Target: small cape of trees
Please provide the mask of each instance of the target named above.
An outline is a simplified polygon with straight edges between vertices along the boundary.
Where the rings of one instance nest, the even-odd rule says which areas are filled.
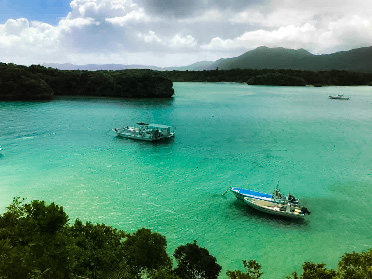
[[[267,73],[269,74],[260,75],[250,78],[247,83],[251,85],[263,85],[282,86],[306,86],[306,81],[301,77],[297,77],[283,74],[279,73]]]
[[[174,268],[171,260],[166,251],[167,245],[166,238],[160,234],[144,228],[140,229],[134,233],[128,233],[103,224],[83,223],[78,219],[70,226],[68,216],[61,207],[53,203],[47,204],[43,201],[35,200],[27,204],[24,199],[15,198],[4,214],[0,215],[0,279],[7,279],[50,279],[104,278],[109,279],[217,279],[221,271],[221,267],[207,249],[199,246],[196,241],[177,247],[173,254],[176,264]],[[294,272],[286,279],[357,279],[372,278],[372,249],[359,253],[354,252],[344,254],[339,262],[336,270],[326,268],[325,263],[317,263],[305,262],[302,267],[302,274]],[[261,265],[254,260],[244,261],[243,264],[244,270],[227,271],[226,275],[231,279],[257,279],[262,276]]]
[[[0,63],[0,100],[49,100],[58,95],[93,96],[115,97],[126,98],[157,98],[170,97],[174,94],[173,83],[160,72],[149,70],[133,70],[111,71],[64,71],[51,68],[47,68],[39,65],[32,65],[28,67],[12,64]]]
[[[165,72],[165,75],[174,82],[236,82],[247,83],[251,85],[266,85],[289,86],[301,86],[305,85],[324,86],[342,86],[365,85],[372,85],[372,73],[363,73],[343,71],[334,70],[330,71],[322,71],[286,70],[276,70],[264,69],[260,70],[250,69],[243,69],[221,70],[216,69],[216,70],[192,71],[169,71]]]

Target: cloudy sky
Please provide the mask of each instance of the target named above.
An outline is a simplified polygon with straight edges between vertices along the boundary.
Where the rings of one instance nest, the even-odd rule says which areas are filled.
[[[204,60],[213,61],[223,57],[233,57],[260,46],[293,48],[303,48],[315,54],[329,53],[372,45],[372,0],[355,0],[351,1],[339,0],[0,0],[0,61],[26,65],[47,63],[100,64],[138,64],[160,66],[181,66]]]

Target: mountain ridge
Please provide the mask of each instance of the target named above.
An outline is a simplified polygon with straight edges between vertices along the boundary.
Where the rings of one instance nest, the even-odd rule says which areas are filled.
[[[303,48],[299,49],[292,49],[280,47],[271,48],[264,46],[259,47],[246,52],[237,57],[227,58],[221,58],[215,61],[201,61],[186,66],[176,67],[159,67],[147,65],[100,64],[75,65],[67,63],[63,64],[51,63],[44,63],[42,66],[56,68],[62,70],[90,70],[94,71],[101,70],[149,69],[161,71],[170,71],[175,70],[184,71],[188,70],[193,71],[212,70],[219,69],[223,70],[238,69],[277,69],[300,70],[320,71],[341,70],[357,72],[372,72],[372,46],[359,48],[327,54],[313,54]]]
[[[339,70],[362,72],[372,72],[372,47],[366,47],[327,54],[315,55],[303,49],[294,50],[294,49],[260,47],[247,52],[237,57],[217,60],[208,70],[215,69],[217,68],[226,70],[233,69],[277,69],[300,70],[320,71]]]

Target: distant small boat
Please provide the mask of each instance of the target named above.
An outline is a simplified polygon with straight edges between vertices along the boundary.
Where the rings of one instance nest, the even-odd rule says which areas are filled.
[[[340,94],[336,96],[329,96],[330,99],[347,100],[350,100],[350,97],[345,97],[344,95]]]
[[[280,216],[284,217],[295,218],[303,218],[307,214],[311,214],[306,207],[301,206],[297,198],[289,193],[287,197],[281,193],[278,187],[275,188],[272,194],[264,193],[247,189],[236,187],[229,187],[230,191],[239,199],[243,200],[247,205],[253,208],[262,212]]]
[[[138,122],[136,127],[131,127],[127,126],[123,128],[114,128],[113,131],[115,131],[117,135],[126,138],[148,141],[155,141],[167,139],[171,138],[175,136],[174,129],[170,126],[163,125],[157,124],[149,124],[142,122]]]

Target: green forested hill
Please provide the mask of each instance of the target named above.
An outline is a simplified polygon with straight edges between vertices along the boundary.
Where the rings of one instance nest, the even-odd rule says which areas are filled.
[[[372,47],[367,47],[361,48],[329,54],[319,55],[315,55],[303,49],[296,50],[283,48],[276,48],[260,47],[247,52],[237,57],[218,60],[204,68],[208,70],[219,69],[227,70],[232,69],[282,69],[301,70],[320,71],[341,70],[359,72],[367,72],[372,73]]]
[[[0,100],[45,100],[52,99],[54,95],[106,96],[109,97],[144,98],[171,97],[174,93],[172,81],[163,76],[161,72],[149,70],[98,71],[63,71],[38,65],[33,65],[29,67],[10,64],[0,63]]]

